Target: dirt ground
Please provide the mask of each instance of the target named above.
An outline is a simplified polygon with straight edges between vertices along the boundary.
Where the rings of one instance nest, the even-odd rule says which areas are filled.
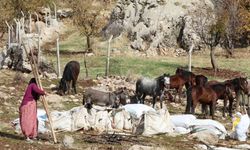
[[[237,71],[234,71],[226,69],[219,69],[219,71],[215,73],[213,70],[213,68],[204,68],[194,67],[193,70],[194,73],[201,74],[207,76],[219,78],[224,79],[231,79],[233,78],[245,76],[245,74],[241,72]]]
[[[171,136],[159,135],[151,137],[133,136],[125,136],[113,134],[113,135],[95,133],[94,131],[79,131],[71,133],[67,132],[60,132],[56,133],[58,140],[58,144],[53,144],[52,136],[47,134],[39,135],[39,140],[30,143],[26,142],[22,135],[15,132],[11,124],[14,119],[18,118],[18,110],[24,91],[31,76],[31,74],[22,74],[10,70],[2,69],[0,72],[0,121],[0,141],[1,149],[12,150],[34,149],[41,150],[52,150],[56,149],[60,150],[69,149],[88,149],[92,150],[99,149],[128,149],[134,145],[140,145],[152,147],[160,147],[163,149],[174,149],[172,150],[182,149],[189,150],[194,149],[194,145],[200,143],[194,140],[189,140],[188,135],[178,136]],[[73,107],[82,105],[82,93],[73,96],[73,99],[79,99],[76,101],[71,100],[72,96],[64,96],[64,98],[68,98],[70,100],[61,104],[50,102],[49,105],[49,110],[68,110]],[[184,112],[185,104],[176,104],[165,101],[170,114],[179,114]],[[224,124],[227,130],[231,130],[231,118],[222,118],[220,110],[216,114],[216,119]],[[49,93],[53,93],[50,87],[51,83],[57,85],[59,81],[56,79],[51,80],[47,79],[41,79],[45,90]],[[233,140],[220,140],[217,146],[225,146],[230,147],[241,143]],[[80,90],[87,86],[93,86],[95,83],[91,80],[80,80],[77,89]],[[63,140],[65,135],[71,136],[74,140],[73,147],[65,147],[63,144]],[[204,74],[209,73],[206,69],[198,69],[197,72],[204,70]],[[43,109],[41,102],[38,102],[38,107]],[[239,75],[232,71],[231,76]],[[250,144],[250,140],[248,140],[246,143]],[[224,75],[228,74],[224,72]]]

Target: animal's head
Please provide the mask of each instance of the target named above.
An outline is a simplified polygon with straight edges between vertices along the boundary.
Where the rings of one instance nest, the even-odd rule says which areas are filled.
[[[130,104],[138,104],[139,100],[137,96],[138,95],[134,95],[130,97]]]
[[[86,100],[84,101],[83,99],[83,101],[85,108],[89,109],[93,108],[93,104],[92,100],[90,96],[87,96]]]
[[[117,96],[115,96],[114,103],[113,101],[112,108],[119,108],[120,104],[120,98]]]
[[[239,77],[240,78],[236,78],[232,80],[232,85],[233,85],[235,89],[241,90],[246,94],[248,94],[248,83],[247,78]]]
[[[158,78],[160,85],[160,87],[164,88],[165,87],[169,86],[170,84],[170,74],[166,74],[164,73],[163,75]]]
[[[208,82],[208,78],[203,75],[199,75],[195,76],[195,81],[196,85],[203,86]]]
[[[120,103],[123,105],[127,104],[129,102],[127,102],[129,99],[129,93],[130,93],[128,89],[125,87],[121,87],[119,88],[115,91],[114,92],[115,95],[120,99]]]
[[[64,95],[67,90],[67,88],[65,79],[62,78],[60,81],[58,91],[57,93],[60,95]]]
[[[175,74],[177,74],[181,75],[183,71],[183,69],[177,68]]]
[[[247,78],[244,78],[240,77],[239,80],[241,90],[246,94],[248,94],[248,83]]]

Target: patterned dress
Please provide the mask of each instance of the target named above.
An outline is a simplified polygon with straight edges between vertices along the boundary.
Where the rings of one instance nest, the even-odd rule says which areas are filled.
[[[20,107],[19,106],[19,111],[20,123],[22,132],[26,137],[31,138],[35,138],[37,137],[38,129],[37,110],[37,105],[36,101],[38,100],[40,95],[44,95],[45,93],[43,90],[39,89],[37,85],[34,83],[30,83],[32,84],[29,84],[25,92],[25,94],[23,98],[23,100]]]

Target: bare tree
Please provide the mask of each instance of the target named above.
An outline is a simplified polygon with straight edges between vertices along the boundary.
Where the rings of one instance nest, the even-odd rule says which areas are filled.
[[[215,56],[215,47],[219,44],[221,37],[221,35],[224,29],[222,22],[219,20],[218,19],[212,8],[201,6],[201,10],[197,11],[191,13],[192,19],[193,29],[195,32],[199,37],[204,44],[209,47],[210,51],[210,57],[212,66],[215,72],[219,71],[218,70],[218,67]]]
[[[248,0],[221,0],[216,2],[216,12],[218,17],[224,25],[225,30],[224,31],[222,38],[222,45],[226,50],[230,56],[232,56],[235,46],[239,46],[240,44],[242,47],[242,43],[241,39],[245,39],[243,40],[248,42],[250,37],[246,36],[248,34],[249,36],[250,30],[250,1]]]
[[[234,48],[234,45],[236,45],[236,43],[238,36],[238,28],[240,24],[239,23],[239,0],[221,0],[223,1],[218,1],[217,8],[217,15],[224,25],[225,31],[223,34],[222,39],[222,45],[226,50],[230,57],[231,56],[232,56]]]
[[[80,32],[86,37],[87,49],[88,53],[89,52],[93,51],[91,38],[97,36],[99,36],[98,35],[103,27],[104,27],[106,21],[107,21],[103,14],[106,2],[96,2],[92,0],[75,0],[71,2],[71,6],[74,12],[73,19],[74,24],[78,27],[79,31]]]

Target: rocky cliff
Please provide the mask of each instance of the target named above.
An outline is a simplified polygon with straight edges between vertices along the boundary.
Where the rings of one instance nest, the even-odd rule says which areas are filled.
[[[181,47],[184,49],[188,49],[192,40],[198,43],[199,39],[195,33],[189,20],[196,18],[191,18],[190,12],[195,12],[204,11],[199,7],[204,6],[207,8],[214,8],[214,3],[210,0],[118,0],[118,1],[111,15],[109,24],[105,27],[104,31],[106,36],[112,34],[116,37],[125,32],[131,42],[131,48],[137,50],[146,52],[148,54],[163,54],[171,48],[176,48]],[[200,44],[196,44],[196,48],[198,48]]]

